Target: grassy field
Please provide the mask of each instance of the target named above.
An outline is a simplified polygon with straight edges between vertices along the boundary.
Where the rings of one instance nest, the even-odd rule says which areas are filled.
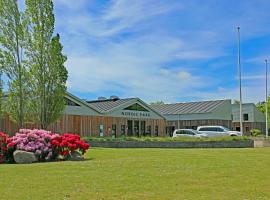
[[[99,148],[89,150],[86,156],[88,160],[81,162],[68,162],[40,163],[28,165],[0,165],[0,199],[3,200],[55,200],[122,199],[191,199],[197,200],[202,199],[211,199],[215,200],[222,199],[235,200],[240,199],[251,200],[257,200],[270,199],[270,148],[254,149],[106,149]]]

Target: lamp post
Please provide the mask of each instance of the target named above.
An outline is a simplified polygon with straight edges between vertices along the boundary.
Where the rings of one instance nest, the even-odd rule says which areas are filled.
[[[241,61],[240,57],[241,59],[240,54],[240,27],[237,27],[238,33],[238,68],[239,84],[239,89],[240,105],[240,132],[243,133],[243,121],[242,123],[243,119],[242,121],[243,116],[242,107],[242,87],[241,72]]]
[[[265,66],[266,74],[265,79],[266,89],[265,93],[266,91],[266,94],[265,99],[266,97],[265,104],[265,109],[266,125],[266,138],[268,138],[268,62],[266,58],[265,62]]]

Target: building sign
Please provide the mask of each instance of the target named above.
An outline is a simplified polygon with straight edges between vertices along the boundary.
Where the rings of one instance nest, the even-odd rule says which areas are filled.
[[[137,117],[150,117],[150,113],[142,112],[135,112],[127,111],[123,111],[120,113],[124,116]]]

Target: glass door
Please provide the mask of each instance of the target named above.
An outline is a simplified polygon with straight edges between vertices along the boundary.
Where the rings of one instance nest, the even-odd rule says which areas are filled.
[[[134,121],[134,130],[135,136],[139,136],[139,121]]]
[[[127,122],[128,128],[127,126],[128,130],[128,136],[132,136],[133,134],[133,121],[132,120],[128,120],[128,124]]]
[[[141,135],[145,136],[145,121],[141,121]]]

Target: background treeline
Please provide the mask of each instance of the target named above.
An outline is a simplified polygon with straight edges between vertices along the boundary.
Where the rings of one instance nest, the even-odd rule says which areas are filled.
[[[61,115],[65,105],[64,98],[66,90],[66,84],[68,73],[64,65],[67,58],[62,53],[63,48],[60,42],[60,38],[59,34],[54,34],[54,24],[55,20],[52,0],[25,0],[24,10],[19,9],[17,0],[0,0],[0,95],[5,97],[1,98],[0,106],[0,110],[8,113],[13,120],[17,122],[19,127],[23,127],[26,122],[32,122],[37,124],[41,128],[46,129],[50,123],[54,122]],[[7,86],[7,95],[3,95],[3,85]],[[3,75],[5,82],[3,84]]]

